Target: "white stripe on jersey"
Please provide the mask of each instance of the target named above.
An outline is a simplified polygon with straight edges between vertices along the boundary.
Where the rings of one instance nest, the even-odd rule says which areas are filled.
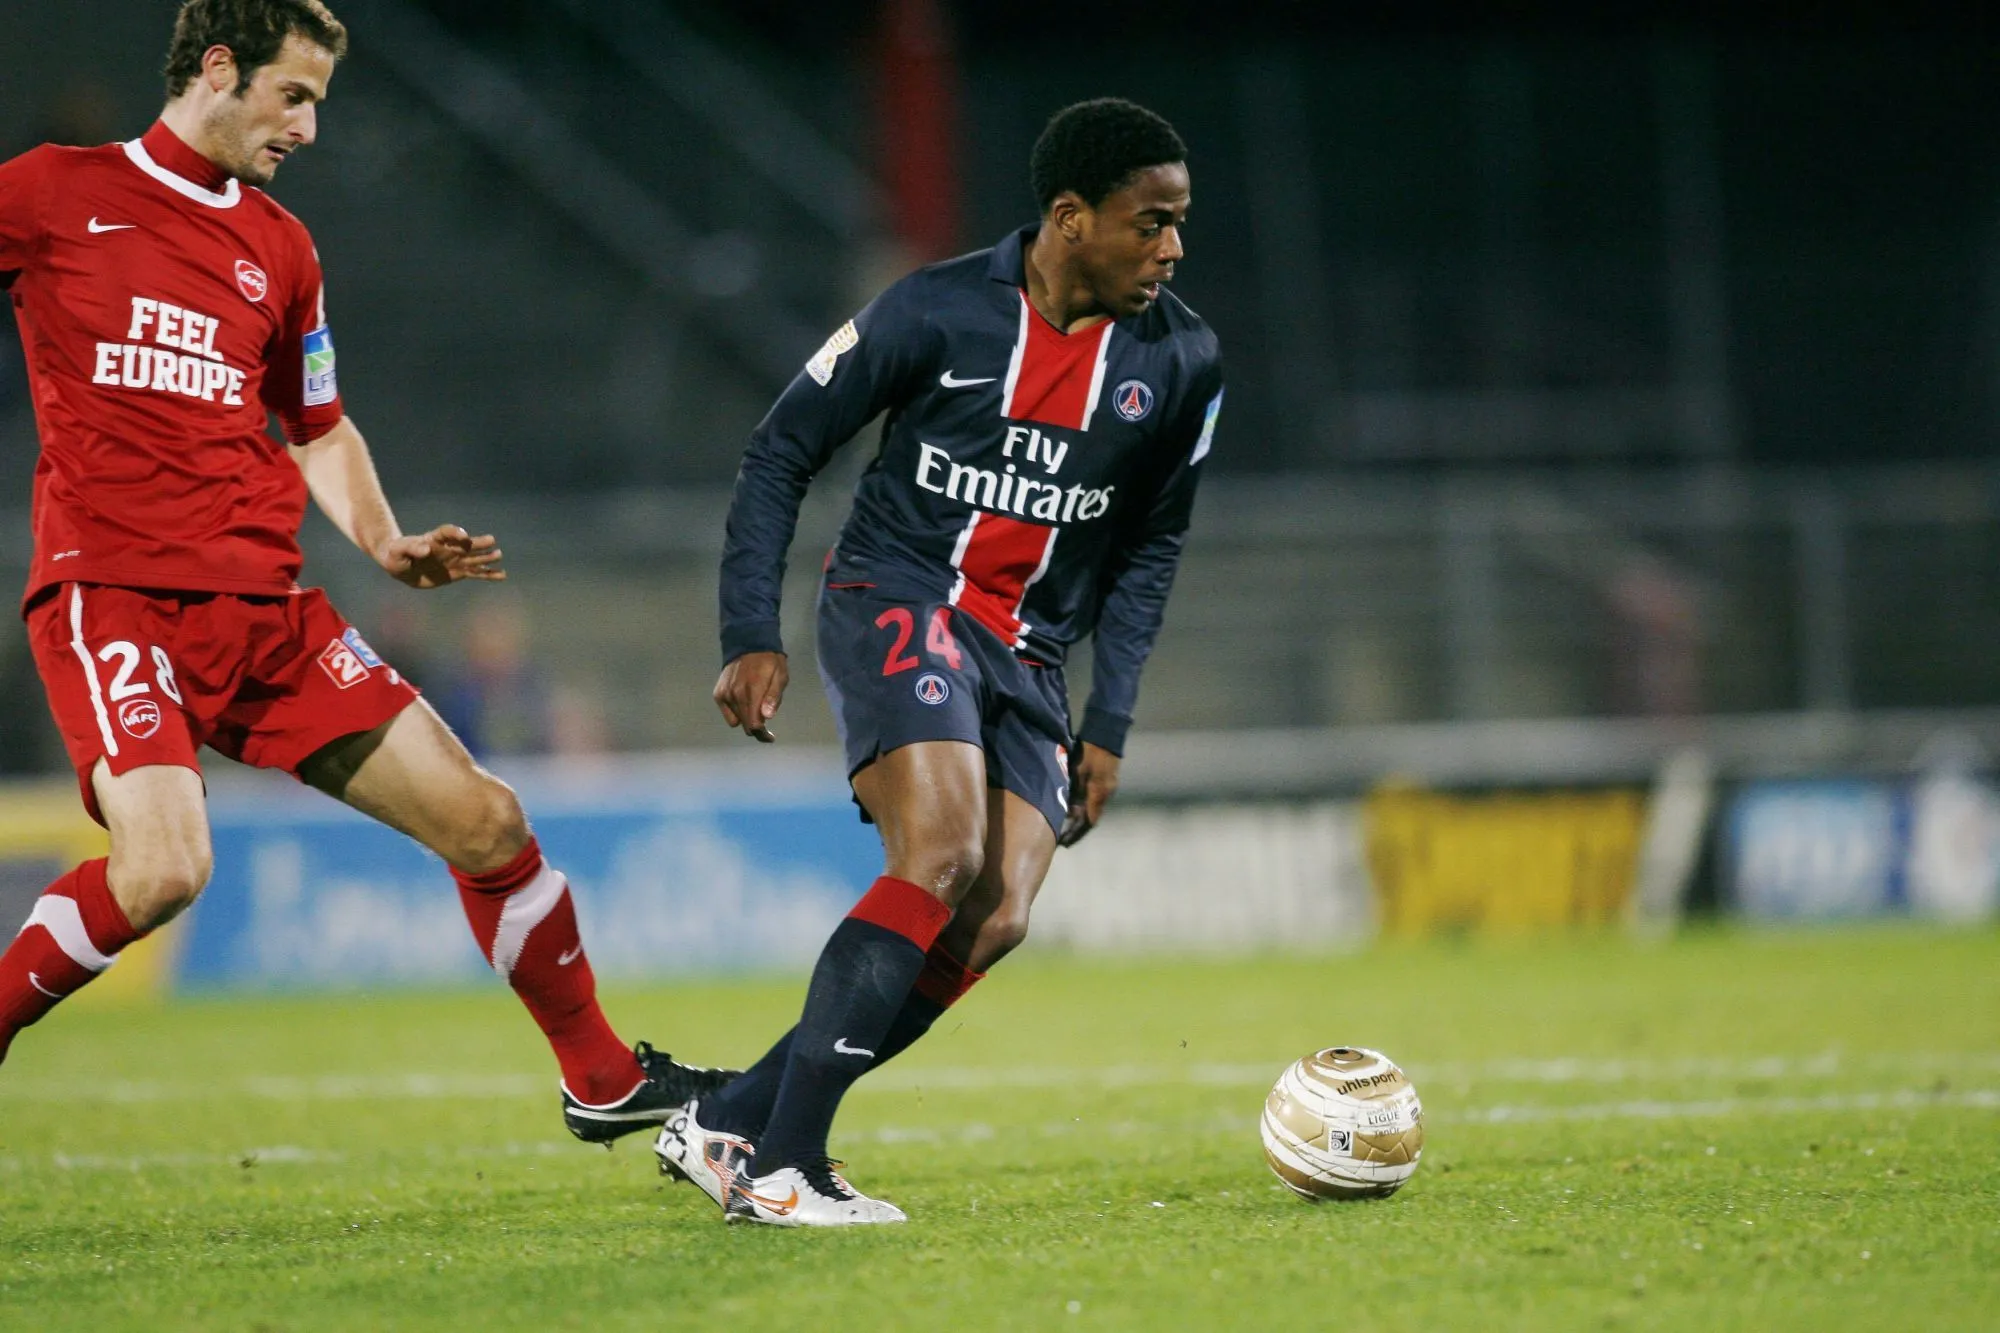
[[[971,513],[966,525],[957,538],[950,560],[950,565],[957,572],[947,600],[950,605],[957,606],[966,583],[962,565],[983,512],[976,509]]]
[[[1082,430],[1087,431],[1099,401],[1106,370],[1108,346],[1115,326],[1111,321],[1107,321],[1098,343],[1090,388],[1082,416]]]
[[[1031,589],[1044,575],[1049,567],[1060,529],[1051,527],[1040,561],[1035,571],[1024,583],[1021,597],[1012,610],[1012,614],[1019,627],[1013,647],[1022,648],[1026,646],[1029,628],[1022,612]]]
[[[1004,382],[1000,413],[1003,418],[1011,418],[1014,396],[1030,334],[1030,306],[1025,292],[1020,292],[1020,313],[1017,336]]]

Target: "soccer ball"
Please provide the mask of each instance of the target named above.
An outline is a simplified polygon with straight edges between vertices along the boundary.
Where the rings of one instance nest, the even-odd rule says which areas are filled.
[[[1402,1070],[1380,1052],[1362,1048],[1334,1047],[1299,1060],[1284,1072],[1267,1097],[1260,1126],[1266,1160],[1279,1179],[1296,1194],[1311,1201],[1388,1196],[1405,1183],[1417,1169],[1423,1145],[1422,1109],[1416,1091]]]

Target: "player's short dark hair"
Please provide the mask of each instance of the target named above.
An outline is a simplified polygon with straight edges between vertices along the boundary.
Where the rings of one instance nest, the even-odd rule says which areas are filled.
[[[1039,207],[1045,211],[1065,191],[1074,192],[1093,208],[1148,168],[1186,160],[1186,146],[1169,122],[1150,110],[1122,98],[1102,98],[1076,103],[1055,113],[1036,141],[1031,156],[1031,182]]]
[[[239,72],[238,96],[247,89],[257,70],[275,59],[286,38],[294,33],[340,60],[347,51],[347,31],[320,0],[184,0],[177,16],[164,70],[168,100],[178,97],[200,73],[204,53],[216,45],[226,46],[234,54]]]

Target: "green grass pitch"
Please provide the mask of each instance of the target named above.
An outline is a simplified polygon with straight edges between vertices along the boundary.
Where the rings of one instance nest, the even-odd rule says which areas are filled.
[[[816,1328],[1491,1329],[2000,1328],[2000,934],[1874,927],[1790,933],[1700,932],[1656,948],[1613,940],[1379,948],[1361,955],[1219,963],[1028,958],[1004,967],[912,1054],[857,1086],[835,1132],[855,1183],[907,1207],[910,1226],[829,1233],[726,1228],[698,1192],[661,1181],[643,1138],[608,1153],[572,1143],[558,1125],[553,1067],[526,1017],[498,986],[469,994],[194,1000],[148,1010],[60,1012],[21,1040],[0,1075],[0,1329],[203,1330]],[[1263,1092],[1291,1058],[1333,1043],[1377,1045],[1407,1065],[1427,1105],[1428,1147],[1415,1181],[1388,1201],[1310,1206],[1283,1192],[1261,1163],[1255,1125]],[[611,991],[606,1004],[622,1031],[700,1059],[745,1061],[794,1014],[803,978]]]

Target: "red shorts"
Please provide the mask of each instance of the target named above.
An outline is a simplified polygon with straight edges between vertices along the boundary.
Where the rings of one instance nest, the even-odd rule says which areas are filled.
[[[115,776],[149,764],[199,768],[195,752],[202,743],[247,765],[293,771],[315,751],[344,736],[373,729],[397,715],[418,696],[415,688],[384,663],[316,588],[278,597],[151,590],[74,583],[58,586],[28,611],[26,621],[35,661],[91,815],[102,822],[89,777],[101,757]]]

